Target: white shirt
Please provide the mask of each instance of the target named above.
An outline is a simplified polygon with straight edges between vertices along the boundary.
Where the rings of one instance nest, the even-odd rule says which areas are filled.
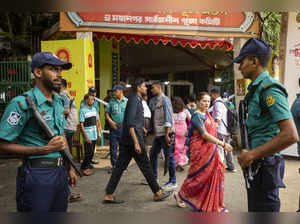
[[[151,112],[148,106],[146,101],[144,100],[143,99],[142,103],[144,111],[144,118],[148,118],[151,119]]]
[[[220,120],[219,125],[217,129],[217,133],[228,136],[230,134],[227,130],[226,126],[228,126],[227,121],[227,109],[223,102],[215,102],[218,101],[222,101],[224,102],[221,97],[218,97],[213,103],[212,112],[212,116],[214,120]]]

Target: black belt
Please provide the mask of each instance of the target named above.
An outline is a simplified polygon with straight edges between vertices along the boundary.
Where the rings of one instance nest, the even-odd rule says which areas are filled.
[[[64,165],[63,160],[63,158],[37,158],[35,159],[27,159],[23,162],[30,165],[30,167],[35,168],[41,168],[58,167]]]

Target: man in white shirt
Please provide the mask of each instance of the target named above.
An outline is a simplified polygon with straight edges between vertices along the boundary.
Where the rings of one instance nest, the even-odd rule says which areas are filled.
[[[218,89],[215,89],[211,90],[212,111],[212,116],[216,123],[217,127],[217,134],[219,139],[223,139],[226,143],[230,144],[230,134],[228,131],[227,126],[228,128],[227,110],[228,110],[224,103],[223,99],[220,97],[220,93]],[[233,156],[233,152],[226,152],[226,155],[223,148],[220,148],[219,152],[223,161],[226,159],[227,170],[231,172],[236,172]]]
[[[148,97],[146,94],[142,96],[142,103],[144,111],[144,129],[145,135],[149,134],[149,133],[151,126],[151,112],[149,107],[147,103]]]

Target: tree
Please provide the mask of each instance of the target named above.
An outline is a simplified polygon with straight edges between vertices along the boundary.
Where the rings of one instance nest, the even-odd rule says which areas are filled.
[[[257,15],[260,20],[260,37],[270,43],[273,50],[276,55],[280,54],[279,53],[280,37],[281,20],[281,16],[282,16],[280,12],[258,12]]]
[[[38,39],[39,41],[43,32],[48,29],[53,25],[58,22],[59,18],[59,13],[37,13],[27,12],[21,13],[7,12],[0,15],[0,42],[4,42],[10,45],[10,49],[3,49],[0,52],[0,58],[5,57],[27,56],[29,54],[34,54],[36,50],[35,43],[37,41],[32,41]]]

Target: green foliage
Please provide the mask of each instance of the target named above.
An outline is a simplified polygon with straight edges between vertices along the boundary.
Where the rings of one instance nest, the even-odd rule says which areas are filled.
[[[41,36],[45,30],[49,29],[52,26],[59,21],[59,13],[46,13],[28,12],[20,13],[8,12],[0,14],[0,42],[4,42],[9,44],[10,49],[0,49],[0,57],[19,56],[25,56],[31,53],[32,55],[32,46],[32,42],[33,38],[41,39]]]
[[[259,15],[261,22],[261,35],[263,39],[270,43],[274,52],[274,53],[278,55],[279,51],[280,39],[281,17],[281,13],[279,12],[260,12]]]

